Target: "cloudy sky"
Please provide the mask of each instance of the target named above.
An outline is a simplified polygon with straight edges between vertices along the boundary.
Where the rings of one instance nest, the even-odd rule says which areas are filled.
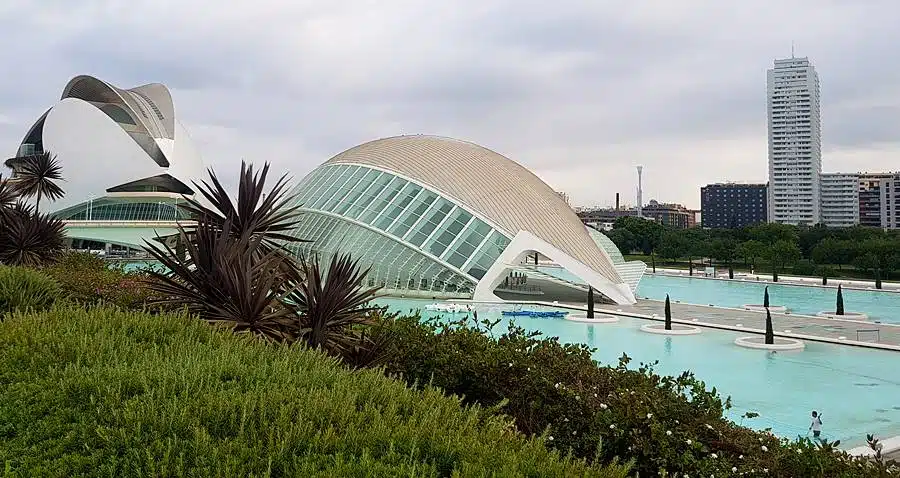
[[[633,0],[629,2],[598,0],[452,0],[444,2],[401,0],[3,0],[0,4],[0,141],[11,154],[32,122],[57,99],[69,77],[89,73],[124,88],[157,81],[170,86],[180,118],[201,148],[205,161],[226,176],[235,177],[241,159],[272,162],[275,169],[299,177],[338,152],[376,137],[416,133],[438,134],[475,141],[526,165],[556,189],[569,193],[575,205],[609,205],[618,191],[633,203],[636,163],[645,165],[645,197],[699,208],[699,186],[715,181],[766,181],[765,77],[774,58],[790,56],[792,40],[798,56],[809,56],[819,72],[822,88],[823,166],[826,171],[900,170],[900,68],[895,60],[900,39],[900,3],[887,0]]]

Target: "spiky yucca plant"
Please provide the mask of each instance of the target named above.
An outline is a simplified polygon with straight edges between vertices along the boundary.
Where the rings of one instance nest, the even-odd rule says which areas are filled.
[[[378,287],[372,288],[366,287],[364,281],[369,270],[361,270],[357,260],[353,260],[350,255],[340,255],[334,254],[331,258],[327,271],[324,271],[318,256],[300,261],[303,280],[289,299],[297,304],[300,315],[299,339],[311,348],[320,348],[333,355],[347,356],[355,353],[353,349],[361,344],[362,330],[359,326],[372,324],[368,315],[377,309],[368,304],[377,297]]]
[[[54,261],[65,245],[64,225],[61,221],[47,214],[40,214],[32,207],[20,201],[12,207],[3,207],[4,212],[0,216],[0,263],[9,265],[38,266]]]
[[[145,247],[148,253],[162,264],[167,272],[148,271],[152,279],[149,286],[161,295],[159,301],[178,307],[184,307],[207,322],[223,324],[238,332],[249,332],[273,341],[292,341],[294,336],[292,329],[296,314],[283,300],[296,282],[296,276],[289,276],[282,264],[291,258],[274,251],[259,257],[255,255],[261,238],[233,237],[223,234],[217,225],[210,224],[205,218],[199,218],[189,240],[187,231],[181,229],[179,233],[187,254],[179,255],[168,243],[154,244],[148,241]],[[231,226],[227,219],[224,224]]]

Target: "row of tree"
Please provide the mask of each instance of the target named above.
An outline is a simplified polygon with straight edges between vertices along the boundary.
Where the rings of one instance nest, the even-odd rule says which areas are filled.
[[[837,275],[844,267],[849,266],[866,273],[876,281],[876,287],[881,287],[881,279],[900,269],[900,234],[875,228],[859,227],[837,229],[822,227],[801,227],[779,224],[763,224],[740,229],[671,229],[657,222],[634,217],[618,218],[608,236],[623,253],[640,253],[650,256],[653,268],[657,257],[672,262],[687,260],[691,274],[696,263],[717,264],[728,268],[730,278],[737,263],[755,270],[761,263],[769,266],[776,281],[778,273],[792,266],[795,273],[822,276],[824,284],[828,277]]]

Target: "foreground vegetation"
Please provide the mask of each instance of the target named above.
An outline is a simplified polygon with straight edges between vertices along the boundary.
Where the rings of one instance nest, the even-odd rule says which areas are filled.
[[[185,316],[163,315],[155,316],[96,307],[58,306],[42,313],[9,315],[0,328],[0,468],[15,476],[487,476],[571,476],[576,475],[625,476],[621,468],[600,468],[547,451],[541,438],[526,439],[507,419],[478,407],[461,407],[459,401],[427,386],[418,392],[373,370],[349,371],[320,353],[305,348],[266,345],[249,337],[223,333]]]
[[[653,267],[658,260],[690,269],[706,264],[724,267],[732,273],[735,268],[771,273],[776,277],[781,273],[822,277],[823,281],[835,277],[848,277],[876,280],[876,287],[881,288],[881,279],[899,279],[896,274],[900,269],[900,236],[894,231],[884,231],[878,228],[860,227],[833,229],[822,227],[801,227],[778,224],[765,224],[739,229],[704,230],[700,228],[672,229],[655,222],[631,217],[617,219],[612,231],[607,234],[624,254],[639,252],[646,256],[645,260]]]

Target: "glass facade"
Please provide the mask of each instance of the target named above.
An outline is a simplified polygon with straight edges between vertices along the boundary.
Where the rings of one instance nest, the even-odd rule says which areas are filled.
[[[54,213],[57,218],[64,220],[99,221],[122,221],[126,222],[145,221],[172,221],[189,219],[189,213],[183,208],[179,208],[177,203],[166,201],[149,202],[116,200],[108,198],[103,198],[82,203]]]
[[[317,168],[294,188],[295,204],[300,204],[304,210],[301,224],[295,233],[298,237],[312,241],[295,245],[295,252],[304,254],[317,253],[324,256],[339,252],[351,253],[370,269],[369,282],[391,289],[404,289],[472,294],[475,285],[508,245],[510,239],[468,211],[434,191],[384,171],[356,165],[333,164]]]

